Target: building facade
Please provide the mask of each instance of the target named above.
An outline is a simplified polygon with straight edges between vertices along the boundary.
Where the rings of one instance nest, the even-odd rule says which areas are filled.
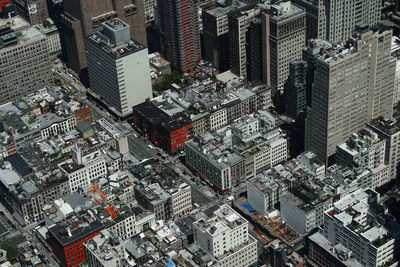
[[[0,74],[0,90],[1,104],[16,100],[40,89],[47,85],[52,85],[53,79],[51,69],[51,60],[47,37],[39,31],[33,27],[16,32],[7,25],[0,25],[0,68],[3,70]]]
[[[13,0],[14,5],[16,14],[20,16],[30,23],[31,25],[42,24],[44,23],[47,18],[49,18],[49,16],[47,6],[47,1],[45,0]]]
[[[306,96],[307,92],[306,88],[307,84],[307,76],[308,66],[307,62],[302,60],[303,61],[294,61],[290,63],[290,70],[288,79],[285,85],[284,90],[286,98],[286,107],[285,111],[291,118],[296,119],[306,108],[307,102],[307,98]]]
[[[225,7],[217,7],[213,9],[203,10],[202,16],[203,22],[204,59],[212,63],[216,67],[218,68],[221,73],[229,70],[229,31],[228,14],[236,9],[244,6],[244,3],[240,2],[236,2],[229,6]]]
[[[369,0],[365,1],[359,0],[350,1],[338,0],[331,1],[323,0],[293,0],[292,2],[304,8],[307,13],[307,40],[316,38],[330,41],[331,42],[338,42],[347,40],[352,34],[357,23],[365,22],[372,26],[377,25],[381,20],[382,1],[376,0]]]
[[[397,122],[389,120],[384,121],[380,119],[376,119],[371,121],[368,125],[372,130],[378,134],[379,138],[385,140],[385,164],[389,166],[389,178],[390,180],[398,178],[399,173],[400,153],[400,129]]]
[[[395,66],[395,62],[390,56],[391,31],[383,31],[371,32],[366,24],[359,24],[354,36],[348,41],[352,43],[351,47],[335,47],[317,59],[313,90],[312,89],[311,106],[307,112],[305,138],[305,148],[317,153],[320,158],[326,162],[336,151],[336,145],[342,143],[354,132],[360,131],[368,121],[379,116],[392,117],[393,90]],[[346,88],[354,88],[347,91]]]
[[[162,53],[164,58],[170,62],[172,67],[181,71],[182,72],[189,72],[195,69],[201,57],[198,11],[198,3],[194,0],[158,0],[157,4],[159,25],[161,34]]]
[[[125,117],[132,113],[132,107],[139,104],[152,97],[152,91],[150,73],[150,67],[148,57],[148,50],[142,45],[132,40],[130,34],[130,26],[117,18],[116,18],[103,23],[103,32],[97,32],[85,39],[86,45],[86,55],[91,89],[97,98],[106,103],[114,113],[121,117]]]
[[[269,21],[270,29],[269,45],[270,47],[270,80],[273,87],[273,95],[278,91],[283,91],[284,84],[289,76],[289,65],[291,61],[302,59],[302,49],[306,42],[306,14],[304,10],[293,3],[289,1],[286,1],[271,5]]]
[[[87,189],[91,184],[91,182],[99,178],[104,178],[107,173],[107,168],[105,159],[100,150],[90,151],[81,151],[79,147],[76,147],[71,150],[73,155],[73,159],[69,159],[63,162],[58,165],[59,167],[68,179],[69,184],[71,192],[75,192],[79,189]]]
[[[246,46],[246,33],[250,25],[251,20],[260,14],[260,9],[252,6],[245,6],[228,14],[229,40],[229,56],[230,70],[237,75],[245,79],[248,75],[247,71],[248,65],[247,67],[248,58]]]

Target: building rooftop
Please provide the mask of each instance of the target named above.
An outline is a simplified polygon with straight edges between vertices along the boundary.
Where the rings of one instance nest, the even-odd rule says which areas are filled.
[[[303,12],[305,13],[305,11],[300,7],[290,1],[284,1],[271,5],[271,11],[273,20],[274,19],[281,20],[299,14]]]
[[[120,261],[125,258],[125,253],[124,244],[120,240],[118,236],[111,232],[107,230],[102,230],[99,235],[96,236],[84,243],[87,249],[89,249],[93,255],[95,255],[100,262],[105,266],[117,266]],[[132,258],[131,262],[132,266],[136,263]]]
[[[377,119],[373,119],[368,125],[380,131],[389,136],[397,133],[400,132],[400,121],[396,120],[392,120],[383,118],[384,119],[378,118]]]
[[[13,185],[18,184],[22,179],[22,177],[16,172],[12,170],[4,169],[0,169],[0,179],[3,184],[8,188]]]
[[[360,189],[344,197],[335,203],[333,208],[325,212],[326,215],[336,218],[339,221],[354,234],[359,235],[366,239],[374,247],[378,248],[391,240],[400,233],[400,225],[397,224],[383,213],[378,211],[379,199],[379,194],[370,189],[364,190]]]
[[[4,19],[0,19],[0,25],[4,25],[8,26],[15,31],[20,31],[31,27],[30,23],[23,19],[23,18],[19,16],[15,16],[10,18]]]
[[[165,190],[157,183],[154,183],[150,184],[144,184],[141,186],[136,188],[136,189],[141,191],[148,199],[149,202],[154,206],[166,201],[171,198],[171,195]]]
[[[170,116],[166,113],[157,107],[152,101],[147,101],[133,107],[134,112],[138,113],[149,120],[155,125],[166,128],[170,132],[174,131],[190,124],[190,119],[185,115],[180,113]]]
[[[164,67],[162,66],[170,65],[170,64],[167,60],[163,58],[159,52],[155,52],[151,54],[149,54],[149,59],[151,64],[159,68]]]
[[[231,3],[233,4],[225,7],[217,7],[212,9],[206,10],[207,13],[215,17],[216,18],[227,15],[229,13],[238,9],[240,9],[246,6],[246,3],[240,2],[241,1],[237,1],[233,3]]]
[[[244,218],[227,205],[224,204],[217,209],[217,210],[213,212],[213,215],[206,219],[201,219],[193,223],[195,225],[200,229],[207,232],[212,236],[220,234],[228,229],[234,229],[244,224],[248,223]]]
[[[258,189],[265,194],[269,194],[273,192],[277,192],[278,189],[279,191],[279,184],[273,178],[269,176],[267,172],[266,172],[258,174],[255,178],[254,178],[248,181],[250,183]]]
[[[10,162],[13,168],[23,177],[25,177],[31,174],[33,174],[33,170],[29,167],[23,158],[17,153],[16,153],[5,158],[6,161]]]
[[[96,205],[88,196],[84,196],[76,192],[63,198],[55,200],[53,205],[47,205],[43,208],[45,215],[45,221],[51,234],[59,241],[62,246],[65,246],[77,240],[103,228],[103,225],[93,212],[89,213],[88,210]]]
[[[58,32],[58,28],[56,26],[54,22],[51,18],[47,18],[43,24],[41,25],[37,25],[36,28],[38,30],[43,34],[46,35],[52,34]]]
[[[318,232],[309,237],[309,239],[318,245],[330,254],[349,267],[362,267],[363,265],[357,262],[353,257],[349,257],[349,256],[351,252],[342,245],[341,244],[335,245],[331,244],[323,235]]]
[[[50,126],[55,123],[59,123],[63,121],[64,119],[54,113],[46,113],[46,114],[39,116],[36,118],[36,122],[39,126],[42,129],[46,128]]]
[[[117,44],[110,42],[109,38],[101,32],[96,32],[86,38],[86,41],[98,48],[103,52],[103,54],[112,58],[115,60],[124,57],[142,50],[147,49],[143,45],[133,40],[131,40]],[[109,21],[104,24],[115,30],[119,30],[127,26],[121,21],[118,19],[119,23],[114,23]]]

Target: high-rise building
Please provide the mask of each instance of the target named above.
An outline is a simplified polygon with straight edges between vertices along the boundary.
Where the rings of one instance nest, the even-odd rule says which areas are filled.
[[[326,17],[325,0],[290,0],[294,3],[300,6],[306,10],[307,37],[307,40],[316,38],[326,40],[326,27],[327,27],[326,23],[327,19]]]
[[[213,9],[203,10],[202,16],[203,18],[203,31],[204,53],[204,59],[212,63],[216,67],[218,68],[221,73],[229,70],[230,57],[229,56],[229,32],[228,13],[232,12],[237,9],[242,8],[246,5],[241,2],[236,2],[228,7],[217,7]]]
[[[360,131],[368,121],[379,116],[392,117],[393,92],[395,69],[395,62],[390,53],[392,32],[388,30],[381,30],[373,31],[368,29],[368,25],[359,24],[353,36],[346,45],[333,46],[317,59],[312,93],[311,106],[307,112],[305,139],[305,148],[317,153],[321,160],[325,161],[336,152],[336,146],[346,140],[354,132]]]
[[[307,40],[307,47],[303,49],[303,54],[302,58],[307,62],[308,67],[307,71],[306,92],[307,106],[311,107],[312,85],[314,82],[314,73],[316,69],[316,62],[319,57],[323,54],[324,54],[325,49],[330,48],[332,44],[330,42],[320,39],[309,39],[311,40]]]
[[[291,1],[306,9],[307,13],[307,39],[315,38],[328,40],[332,42],[344,41],[351,37],[357,23],[365,22],[372,26],[377,25],[381,19],[382,0],[316,0],[293,0]]]
[[[275,95],[278,90],[283,91],[284,84],[289,76],[289,65],[292,61],[302,59],[302,50],[306,43],[306,14],[304,10],[289,1],[284,1],[271,6],[269,19],[270,31],[269,45],[270,47],[270,77],[273,88],[272,94]]]
[[[217,262],[216,266],[233,267],[247,267],[257,262],[257,241],[248,233],[248,222],[230,207],[224,203],[219,209],[215,211],[209,218],[203,218],[194,222],[193,225],[195,243],[204,251],[208,254]]]
[[[291,118],[296,119],[302,111],[303,112],[306,108],[306,92],[307,74],[308,66],[306,61],[302,60],[298,60],[290,63],[290,70],[289,77],[285,85],[284,91],[286,98],[286,112]]]
[[[84,45],[84,38],[100,30],[103,22],[117,17],[131,26],[130,31],[132,38],[142,44],[147,45],[146,31],[144,21],[143,0],[134,0],[64,0],[64,13],[61,14],[60,25],[60,31],[65,50],[65,53],[69,67],[79,74],[87,66]]]
[[[263,56],[262,58],[263,52],[263,48],[262,35],[263,31],[262,22],[262,16],[261,14],[249,20],[249,25],[248,29],[246,33],[246,46],[247,68],[247,76],[248,80],[253,81],[263,81],[264,77]]]
[[[47,6],[47,1],[45,0],[13,0],[14,5],[16,14],[20,16],[30,23],[31,25],[42,24],[46,21],[45,20],[49,17]]]
[[[158,0],[157,5],[159,25],[161,34],[162,53],[164,58],[170,62],[172,67],[183,72],[189,72],[195,69],[201,57],[200,35],[199,31],[198,10],[198,4],[196,0]]]
[[[246,33],[250,25],[250,21],[258,15],[260,14],[260,9],[256,8],[253,6],[245,6],[234,11],[228,14],[229,38],[229,56],[230,70],[237,75],[246,78],[248,77],[247,68],[248,57],[246,47]]]
[[[393,36],[392,39],[392,58],[393,56],[396,60],[396,72],[395,76],[394,93],[394,104],[398,104],[396,103],[400,102],[400,40],[397,36]]]
[[[25,28],[21,30],[14,31],[9,25],[14,26],[18,26],[18,21],[24,21],[19,17],[14,18],[14,25],[10,24],[6,24],[0,25],[0,102],[1,104],[16,100],[40,89],[47,85],[51,85],[53,81],[53,76],[51,70],[51,61],[48,41],[47,37],[34,27]]]
[[[139,104],[152,97],[152,91],[150,73],[150,68],[147,48],[135,41],[131,40],[130,31],[130,26],[117,18],[115,18],[103,23],[103,30],[90,36],[85,39],[86,47],[86,53],[91,90],[99,99],[107,104],[117,116],[124,117],[132,113],[132,107]]]
[[[155,20],[154,7],[155,3],[156,5],[156,0],[143,0],[144,10],[144,15],[146,24],[147,23],[151,22]]]

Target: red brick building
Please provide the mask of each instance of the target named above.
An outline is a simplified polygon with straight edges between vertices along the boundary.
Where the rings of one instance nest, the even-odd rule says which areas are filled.
[[[89,106],[87,106],[85,107],[75,111],[76,125],[78,125],[84,122],[88,122],[90,125],[93,121],[91,107]]]
[[[101,230],[102,230],[103,226],[100,221],[95,221],[87,227],[79,227],[79,225],[74,229],[66,229],[59,225],[55,225],[49,228],[49,244],[51,245],[54,254],[59,260],[63,266],[72,267],[78,266],[86,261],[85,251],[84,248],[83,243],[91,239],[95,236],[99,235]]]
[[[8,156],[12,155],[16,153],[16,146],[14,142],[13,142],[6,147],[7,156]]]
[[[173,153],[182,148],[186,142],[192,138],[192,122],[186,115],[180,114],[169,116],[152,103],[147,101],[134,107],[133,108],[133,121],[139,131],[155,144],[159,146],[169,153]]]
[[[2,9],[5,4],[10,3],[13,1],[11,0],[0,0],[0,11]]]
[[[10,3],[13,1],[11,0],[0,0],[0,11],[2,9],[5,4]]]

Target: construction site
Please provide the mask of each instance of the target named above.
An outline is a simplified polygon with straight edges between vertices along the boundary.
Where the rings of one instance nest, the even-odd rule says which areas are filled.
[[[271,218],[268,218],[254,210],[247,204],[247,199],[244,197],[239,197],[233,204],[234,208],[243,216],[247,219],[254,225],[258,227],[262,232],[280,240],[289,245],[293,245],[302,240],[302,236],[301,236],[295,231],[283,222],[279,215]],[[268,243],[273,240],[267,240],[261,236]]]

